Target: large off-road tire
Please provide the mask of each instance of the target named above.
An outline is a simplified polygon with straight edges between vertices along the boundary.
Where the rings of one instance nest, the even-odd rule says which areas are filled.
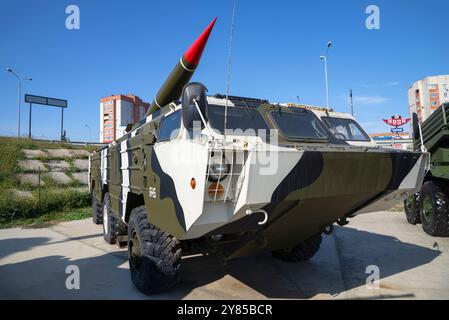
[[[404,209],[407,221],[411,224],[415,225],[419,223],[421,223],[419,207],[420,195],[419,193],[415,193],[404,200]]]
[[[281,260],[287,262],[299,262],[308,260],[314,256],[317,252],[319,250],[322,239],[321,234],[317,234],[302,242],[292,248],[288,249],[284,249],[278,250],[272,252],[273,257]]]
[[[104,239],[107,243],[112,244],[116,243],[117,239],[118,232],[117,227],[117,221],[111,209],[111,205],[110,194],[106,193],[104,197],[102,210],[103,228],[103,235]]]
[[[427,234],[434,236],[449,236],[449,199],[447,191],[448,190],[448,186],[442,182],[436,181],[427,181],[422,187],[419,205],[420,216],[423,229]]]
[[[96,189],[93,189],[91,194],[92,200],[92,214],[93,222],[96,224],[102,224],[103,222],[102,210],[102,206],[100,202],[96,199],[95,190]]]
[[[181,249],[179,241],[174,237],[156,227],[148,222],[146,208],[142,206],[132,210],[128,226],[128,243],[129,261],[131,277],[134,284],[140,291],[146,294],[156,293],[165,291],[175,286],[179,281],[179,276],[181,253]]]

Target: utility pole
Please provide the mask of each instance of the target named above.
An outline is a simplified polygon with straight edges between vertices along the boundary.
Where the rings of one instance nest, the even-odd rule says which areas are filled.
[[[28,136],[30,140],[32,138],[31,133],[31,126],[32,110],[32,104],[30,101],[29,106],[29,132]]]
[[[353,93],[351,88],[350,91],[350,105],[351,115],[354,116],[353,109]]]

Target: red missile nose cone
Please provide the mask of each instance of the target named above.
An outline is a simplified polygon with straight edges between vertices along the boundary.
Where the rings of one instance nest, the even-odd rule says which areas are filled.
[[[188,63],[192,65],[198,65],[202,54],[208,40],[210,34],[212,30],[217,19],[218,18],[215,18],[195,41],[185,53],[184,56]]]

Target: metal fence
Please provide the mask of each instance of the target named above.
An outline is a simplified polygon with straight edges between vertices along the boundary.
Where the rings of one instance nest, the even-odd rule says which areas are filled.
[[[57,143],[63,143],[81,146],[98,146],[100,147],[109,145],[106,143],[93,142],[81,141],[62,141],[58,139],[48,139],[50,140],[44,139],[37,139],[33,138],[32,141],[42,142]]]

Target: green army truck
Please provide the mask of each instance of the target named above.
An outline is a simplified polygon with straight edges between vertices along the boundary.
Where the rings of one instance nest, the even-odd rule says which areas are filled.
[[[448,122],[449,118],[449,103],[444,103],[434,113],[419,126],[418,116],[414,112],[413,122],[414,149],[427,150],[430,154],[430,168],[425,177],[421,190],[405,200],[404,205],[407,221],[412,224],[422,223],[423,230],[428,234],[434,236],[449,236],[449,126]]]
[[[301,262],[312,258],[319,249],[323,233],[331,234],[333,224],[346,225],[349,218],[362,214],[389,209],[414,193],[424,178],[427,153],[382,148],[348,143],[337,131],[331,130],[310,110],[273,104],[267,100],[219,95],[208,96],[206,87],[200,83],[190,81],[214,23],[215,19],[180,59],[155,96],[144,119],[128,127],[127,133],[92,155],[89,162],[89,185],[92,196],[93,222],[103,225],[103,236],[108,243],[127,242],[131,279],[138,289],[147,294],[167,290],[176,285],[179,280],[181,257],[197,254],[212,254],[226,260],[267,251],[275,258],[288,262]]]
[[[149,116],[145,123],[91,156],[89,177],[94,223],[103,224],[104,239],[111,244],[120,241],[127,242],[132,282],[146,294],[168,290],[178,282],[182,255],[211,254],[225,260],[262,252],[271,252],[273,257],[288,262],[301,262],[312,258],[319,249],[323,233],[332,233],[332,224],[346,225],[349,219],[361,214],[386,210],[414,194],[424,178],[427,153],[351,145],[335,136],[310,110],[285,107],[260,100],[237,99],[230,96],[228,101],[217,96],[205,96],[205,86],[198,83],[189,83],[183,90],[181,103],[165,106],[156,117]],[[223,125],[228,104],[226,132]],[[255,132],[268,132],[270,136],[255,135]],[[198,129],[194,130],[196,119],[200,119]]]

